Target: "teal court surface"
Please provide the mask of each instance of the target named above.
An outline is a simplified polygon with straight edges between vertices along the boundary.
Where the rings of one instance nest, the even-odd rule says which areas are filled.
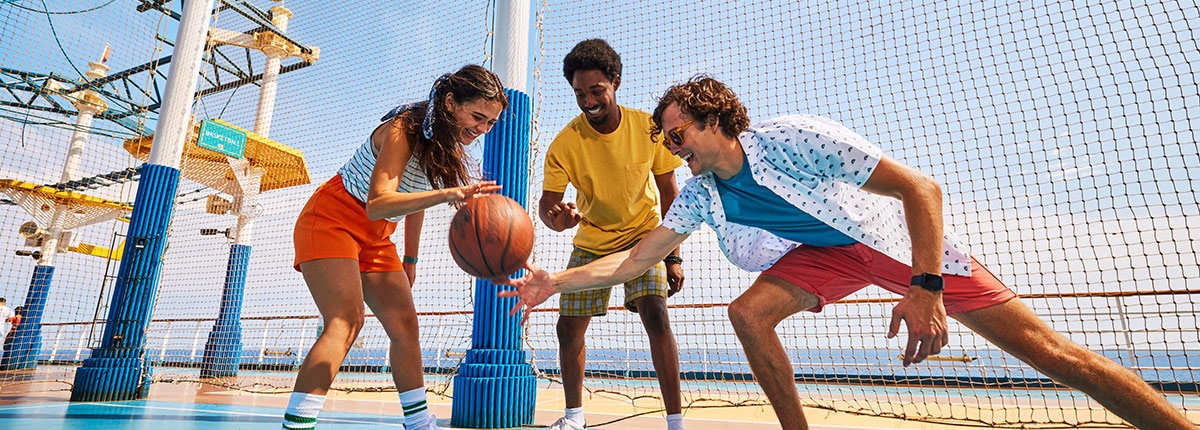
[[[63,372],[60,368],[23,372],[0,372],[9,382],[0,389],[0,421],[5,429],[86,429],[91,430],[144,429],[148,430],[233,429],[278,429],[289,391],[267,387],[262,391],[238,390],[199,381],[160,382],[153,384],[146,399],[130,401],[70,402],[70,383],[37,378],[40,372]],[[331,391],[318,423],[318,429],[403,428],[403,420],[395,392],[355,392]],[[589,428],[620,430],[665,428],[661,403],[654,399],[631,399],[598,391],[584,395]],[[685,410],[685,425],[692,430],[763,430],[780,428],[769,406],[760,404],[734,407],[693,407]],[[880,417],[873,417],[806,408],[813,430],[917,429],[950,429],[963,427]],[[542,381],[539,386],[534,423],[525,429],[544,428],[561,416],[564,404],[560,385]],[[430,407],[442,428],[451,428],[451,396],[430,392]],[[286,378],[295,375],[280,371],[277,377]],[[427,380],[427,388],[436,385]]]

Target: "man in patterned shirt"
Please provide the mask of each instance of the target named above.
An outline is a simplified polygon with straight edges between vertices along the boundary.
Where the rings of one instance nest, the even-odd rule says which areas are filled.
[[[938,353],[949,341],[946,314],[1053,379],[1080,390],[1138,428],[1194,428],[1186,418],[1133,372],[1072,342],[1045,324],[990,272],[970,256],[959,240],[943,230],[941,187],[934,179],[883,154],[880,148],[833,120],[809,115],[784,116],[751,127],[745,108],[733,92],[716,80],[702,76],[668,89],[652,115],[656,131],[664,131],[665,146],[685,161],[693,174],[660,225],[630,250],[608,256],[583,267],[552,274],[529,264],[529,276],[509,282],[517,289],[500,295],[521,297],[514,309],[536,306],[555,293],[579,291],[629,279],[660,260],[704,223],[715,229],[720,247],[730,261],[747,271],[763,271],[748,289],[729,305],[728,313],[757,381],[761,383],[783,428],[806,429],[807,425],[795,385],[793,367],[774,329],[784,318],[805,310],[814,312],[872,283],[904,296],[894,308],[887,337],[896,337],[904,321],[909,335],[902,362],[906,366]]]

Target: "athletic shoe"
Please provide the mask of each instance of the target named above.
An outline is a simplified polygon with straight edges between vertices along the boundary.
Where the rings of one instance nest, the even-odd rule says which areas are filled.
[[[565,417],[562,417],[554,423],[547,428],[547,430],[585,430],[585,427],[578,424],[571,420]]]
[[[438,426],[436,416],[430,414],[425,426],[417,430],[441,430],[442,428]]]

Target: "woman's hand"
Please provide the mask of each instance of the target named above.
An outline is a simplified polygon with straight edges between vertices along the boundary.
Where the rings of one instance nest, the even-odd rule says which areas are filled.
[[[409,283],[410,288],[412,288],[415,282],[416,274],[416,263],[404,262],[402,266]]]
[[[478,183],[448,189],[449,193],[449,199],[447,203],[453,204],[457,206],[464,202],[468,199],[478,195],[483,195],[495,193],[503,188],[494,181],[483,181]]]

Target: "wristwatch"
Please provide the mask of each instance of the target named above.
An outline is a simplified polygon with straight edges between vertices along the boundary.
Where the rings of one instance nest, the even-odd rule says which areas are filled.
[[[918,286],[932,292],[942,292],[944,289],[944,282],[942,276],[928,273],[924,273],[912,277],[910,285]]]

